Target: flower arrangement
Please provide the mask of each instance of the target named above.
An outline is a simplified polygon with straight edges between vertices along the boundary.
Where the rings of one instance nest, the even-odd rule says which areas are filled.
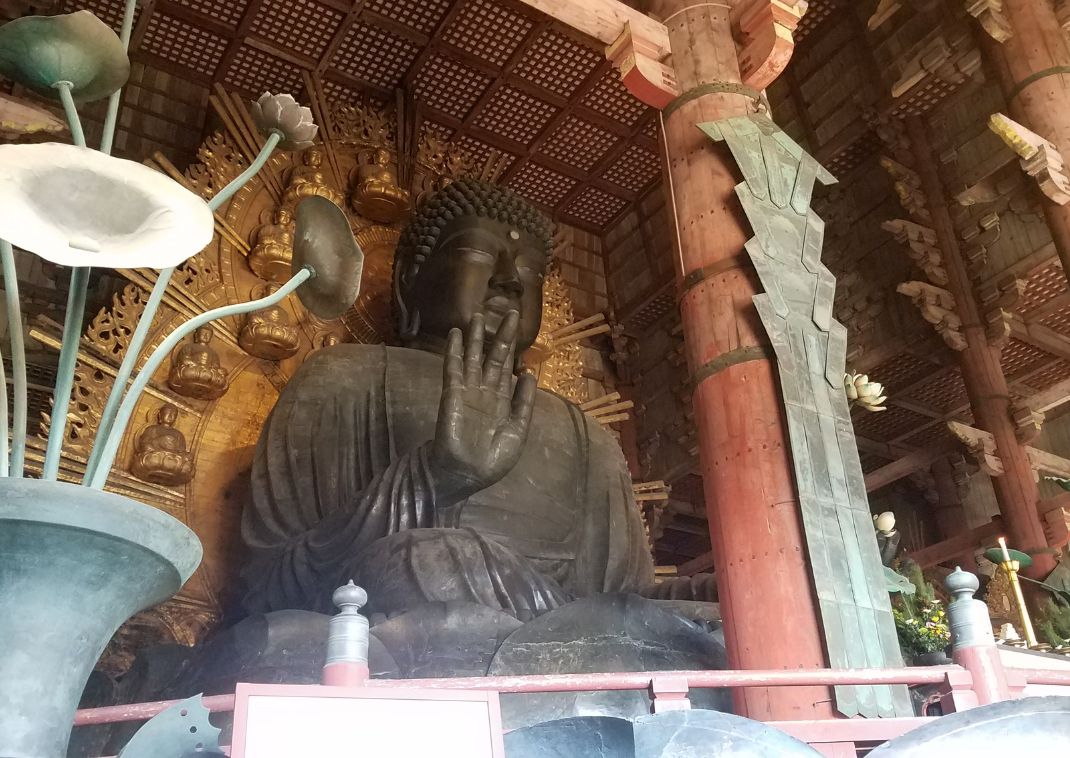
[[[950,643],[950,632],[944,607],[938,600],[920,607],[917,614],[912,616],[907,610],[900,608],[893,608],[893,614],[900,644],[904,653],[910,656],[916,656],[944,651]]]

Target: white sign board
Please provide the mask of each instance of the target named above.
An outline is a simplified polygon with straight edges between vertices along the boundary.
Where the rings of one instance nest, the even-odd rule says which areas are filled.
[[[505,758],[497,692],[374,687],[350,688],[315,686],[238,684],[231,758],[294,758],[299,755],[320,758],[351,758],[355,756],[390,756],[394,758]]]

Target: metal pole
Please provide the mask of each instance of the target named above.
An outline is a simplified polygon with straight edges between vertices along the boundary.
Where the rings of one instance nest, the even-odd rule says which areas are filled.
[[[109,98],[107,112],[103,128],[100,151],[110,156],[112,150],[118,115],[122,94],[122,87],[111,94]],[[120,36],[124,50],[128,50],[135,13],[136,0],[126,0]]]
[[[53,87],[58,90],[59,94],[69,126],[70,127],[74,144],[80,147],[86,147],[86,142],[84,133],[71,92],[72,83],[68,81],[61,81],[53,84]]]
[[[118,407],[150,330],[155,316],[175,269],[171,267],[160,271],[141,316],[124,354],[123,360],[118,370],[100,419],[83,479],[83,485],[88,485],[95,475],[103,453],[103,446],[97,443],[110,437]],[[258,173],[270,157],[283,135],[274,130],[268,137],[262,149],[249,168],[229,183],[209,201],[208,206],[214,212]]]
[[[160,344],[148,359],[121,403],[110,435],[104,440],[105,446],[97,469],[88,486],[98,489],[103,489],[118,450],[119,444],[132,415],[139,396],[163,361],[185,337],[201,326],[217,319],[252,312],[278,303],[316,273],[311,267],[305,267],[273,293],[258,300],[224,306],[199,315],[179,327]]]
[[[23,477],[25,453],[27,418],[28,412],[26,360],[21,309],[19,299],[17,275],[12,245],[5,240],[0,240],[0,259],[5,287],[5,294],[13,369],[13,396],[12,433],[10,476]]]

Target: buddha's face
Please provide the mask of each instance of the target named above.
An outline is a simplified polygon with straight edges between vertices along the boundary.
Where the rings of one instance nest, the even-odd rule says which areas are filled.
[[[494,335],[510,309],[520,313],[517,342],[517,353],[531,346],[539,332],[542,308],[542,287],[546,263],[545,252],[534,237],[509,224],[476,216],[466,216],[451,221],[441,232],[436,247],[425,262],[414,272],[410,266],[401,283],[403,297],[410,311],[418,309],[420,334],[444,340],[452,328],[465,328],[476,313],[484,314],[488,339]]]
[[[305,164],[311,167],[319,167],[322,162],[322,154],[318,148],[313,147],[308,149],[305,154]]]
[[[173,426],[177,420],[177,409],[174,405],[167,404],[160,408],[158,415],[158,422],[163,425],[168,426]]]

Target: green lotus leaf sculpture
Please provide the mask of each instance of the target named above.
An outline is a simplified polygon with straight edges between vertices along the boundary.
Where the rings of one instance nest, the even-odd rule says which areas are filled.
[[[1009,548],[1008,553],[1012,561],[1018,561],[1020,568],[1027,568],[1033,565],[1033,560],[1031,556],[1021,551]],[[1003,561],[1003,553],[1001,548],[997,547],[986,549],[984,553],[986,559],[998,565]]]
[[[124,86],[130,74],[130,63],[123,45],[116,33],[89,11],[83,10],[74,13],[54,16],[27,16],[0,26],[0,74],[9,78],[42,95],[58,98],[55,86],[58,82],[69,82],[75,102],[88,102],[107,97]]]

